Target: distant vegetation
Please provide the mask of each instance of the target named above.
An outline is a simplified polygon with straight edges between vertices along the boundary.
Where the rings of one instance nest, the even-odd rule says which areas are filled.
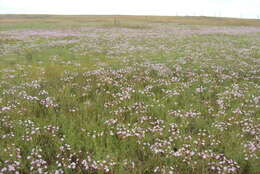
[[[80,15],[82,16],[76,15],[70,15],[66,16],[58,15],[0,15],[0,21],[1,23],[0,30],[7,28],[15,28],[15,26],[21,28],[37,28],[60,27],[76,27],[88,25],[92,23],[95,25],[99,25],[103,23],[107,24],[107,23],[111,24],[112,23],[116,24],[133,22],[136,23],[171,23],[183,25],[195,25],[218,26],[260,26],[260,19],[246,19],[228,18],[208,17],[200,16],[202,17],[182,16],[126,16],[122,15],[116,16],[106,16],[98,15],[94,16]]]

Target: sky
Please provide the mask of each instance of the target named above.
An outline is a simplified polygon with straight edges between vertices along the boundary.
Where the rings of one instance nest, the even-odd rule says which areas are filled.
[[[0,14],[94,14],[105,15],[103,14],[111,15],[115,14],[120,15],[144,15],[177,16],[210,16],[227,17],[250,18],[260,18],[260,0],[0,0]]]

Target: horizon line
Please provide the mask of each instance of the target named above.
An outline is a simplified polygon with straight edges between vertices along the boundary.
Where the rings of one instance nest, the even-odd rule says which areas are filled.
[[[133,14],[72,14],[50,13],[0,13],[0,15],[37,15],[60,16],[141,16],[162,17],[201,17],[218,18],[222,18],[237,19],[254,20],[260,20],[260,16],[255,17],[257,18],[236,17],[222,16],[204,15],[155,15]]]

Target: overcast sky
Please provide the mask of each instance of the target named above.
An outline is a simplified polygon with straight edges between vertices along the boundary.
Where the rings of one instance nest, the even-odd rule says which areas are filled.
[[[196,15],[211,16],[231,17],[254,18],[260,18],[260,0],[0,0],[0,14],[110,14],[133,15],[183,15],[190,15],[194,16]]]

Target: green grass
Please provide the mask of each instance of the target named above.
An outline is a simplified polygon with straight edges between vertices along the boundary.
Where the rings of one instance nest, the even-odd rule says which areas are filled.
[[[0,173],[91,173],[132,174],[169,173],[186,174],[195,173],[208,174],[215,173],[258,174],[260,170],[259,164],[260,146],[259,142],[260,132],[260,93],[259,88],[260,46],[259,20],[197,17],[117,16],[79,16],[1,15],[0,40]]]

